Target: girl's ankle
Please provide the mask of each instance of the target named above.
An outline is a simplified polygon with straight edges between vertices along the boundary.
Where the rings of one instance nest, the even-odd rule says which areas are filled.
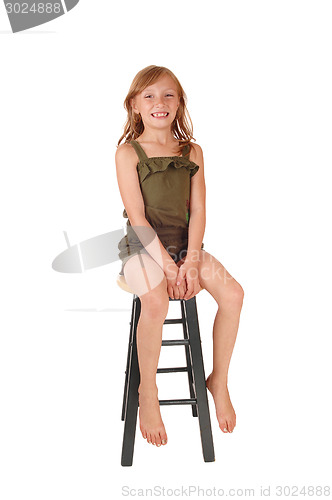
[[[144,383],[139,385],[138,390],[139,394],[152,394],[150,395],[158,394],[158,389],[156,384],[150,383]]]
[[[211,373],[208,378],[209,378],[210,383],[211,383],[214,385],[223,386],[226,388],[228,384],[227,376],[226,378],[225,375],[216,373],[215,372],[211,372]]]

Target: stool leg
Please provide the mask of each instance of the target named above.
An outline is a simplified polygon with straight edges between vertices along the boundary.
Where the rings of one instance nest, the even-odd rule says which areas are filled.
[[[133,457],[135,438],[137,420],[138,404],[138,390],[140,379],[137,351],[136,336],[137,325],[141,309],[141,306],[139,298],[135,299],[136,304],[133,321],[133,338],[130,361],[129,362],[129,369],[125,416],[125,417],[121,463],[122,466],[131,466],[133,461]]]
[[[188,373],[188,380],[189,384],[190,398],[193,399],[196,397],[194,389],[193,370],[190,354],[190,349],[188,345],[185,345],[186,363],[187,363]],[[183,305],[183,299],[180,299],[181,310],[183,322],[183,327],[184,339],[188,339],[188,333],[186,323],[185,313]],[[192,407],[192,413],[193,417],[197,417],[198,416],[197,409],[197,405],[191,405]]]
[[[195,393],[196,391],[197,404],[203,454],[205,462],[211,462],[215,460],[214,449],[208,401],[202,352],[196,304],[196,298],[195,296],[191,299],[182,301],[184,309],[188,331],[193,370]]]
[[[137,303],[136,299],[137,295],[134,295],[133,299],[131,316],[130,329],[128,347],[128,348],[126,371],[124,389],[123,400],[121,420],[124,421],[125,417],[126,410],[127,404],[128,384],[129,376],[129,365],[131,357],[133,341],[134,323],[134,316],[136,311]]]

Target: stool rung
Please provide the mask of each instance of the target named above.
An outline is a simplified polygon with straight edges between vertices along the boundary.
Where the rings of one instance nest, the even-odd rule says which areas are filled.
[[[169,368],[159,368],[157,369],[157,373],[163,373],[180,372],[188,372],[188,367],[174,367]]]
[[[164,324],[174,324],[183,323],[183,319],[181,318],[179,319],[165,319]]]
[[[183,405],[187,404],[196,405],[197,403],[197,399],[174,399],[172,400],[159,400],[159,404],[162,405]]]
[[[189,345],[189,339],[176,339],[174,340],[163,340],[162,342],[162,346],[182,345]]]

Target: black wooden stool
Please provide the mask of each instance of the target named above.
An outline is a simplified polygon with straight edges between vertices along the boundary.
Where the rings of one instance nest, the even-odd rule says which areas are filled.
[[[174,324],[183,323],[183,339],[169,340],[162,340],[162,346],[173,346],[184,345],[187,366],[175,368],[158,368],[157,373],[187,372],[190,392],[190,399],[159,400],[159,405],[179,405],[188,404],[192,406],[192,415],[198,418],[199,422],[204,462],[211,462],[215,460],[209,409],[202,352],[196,303],[196,296],[189,300],[168,298],[172,301],[180,300],[182,318],[176,319],[165,319],[164,324]],[[137,325],[141,309],[141,303],[139,297],[134,293],[133,298],[127,361],[121,419],[124,420],[124,430],[121,462],[121,466],[132,466],[133,457],[139,400],[138,399],[138,390],[140,379],[136,340]],[[122,289],[132,293],[123,275],[119,274],[117,282]]]

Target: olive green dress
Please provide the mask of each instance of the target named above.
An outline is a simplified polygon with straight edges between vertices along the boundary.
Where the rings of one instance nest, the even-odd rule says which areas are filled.
[[[190,187],[191,177],[196,174],[199,168],[197,164],[189,160],[189,148],[188,144],[182,151],[182,156],[160,157],[148,157],[138,141],[133,140],[129,142],[134,148],[138,157],[137,171],[145,207],[145,217],[157,234],[161,242],[176,263],[185,256],[188,244],[188,230],[190,214]],[[118,255],[122,262],[122,268],[119,274],[123,274],[123,268],[128,259],[139,253],[148,253],[133,229],[128,218],[127,224],[127,233],[120,241],[117,247],[120,251]],[[123,217],[129,218],[124,208]],[[201,247],[203,250],[204,242]]]

